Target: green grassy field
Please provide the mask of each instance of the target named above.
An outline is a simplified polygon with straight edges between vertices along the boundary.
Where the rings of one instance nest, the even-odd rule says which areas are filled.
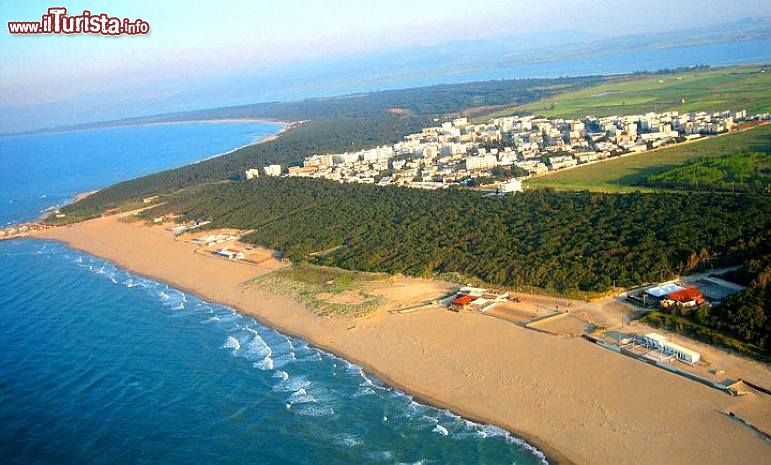
[[[658,187],[669,187],[690,190],[706,190],[748,192],[768,192],[771,185],[771,153],[737,153],[720,157],[715,157],[690,161],[685,164],[648,177],[643,181],[646,185]]]
[[[527,181],[526,186],[533,188],[551,187],[560,190],[585,190],[609,192],[651,191],[655,189],[636,186],[647,177],[680,165],[690,160],[728,155],[743,152],[768,152],[771,139],[771,125],[764,125],[749,130],[653,151],[624,157],[551,174]]]
[[[645,113],[652,111],[671,111],[676,110],[681,112],[731,110],[745,109],[752,114],[771,111],[771,72],[762,72],[763,66],[742,66],[736,67],[691,71],[673,74],[665,74],[611,78],[605,83],[577,91],[560,94],[529,104],[513,107],[497,112],[495,116],[532,113],[549,117],[582,117],[587,115],[602,116]]]

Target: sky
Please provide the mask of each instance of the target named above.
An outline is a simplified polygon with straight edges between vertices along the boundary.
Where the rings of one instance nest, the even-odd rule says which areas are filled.
[[[718,23],[747,17],[771,15],[771,4],[766,0],[702,1],[640,0],[570,0],[486,0],[464,1],[438,0],[304,0],[260,1],[238,0],[200,1],[163,0],[67,1],[1,0],[0,17],[3,23],[0,35],[0,120],[18,119],[18,128],[145,114],[148,110],[170,111],[204,105],[203,93],[210,92],[212,107],[225,102],[216,98],[217,83],[234,76],[268,76],[277,71],[297,69],[305,63],[322,63],[407,47],[423,47],[459,40],[473,40],[557,31],[575,31],[599,37],[642,32],[656,32]],[[112,16],[143,19],[150,23],[151,33],[146,36],[42,35],[22,36],[9,34],[6,21],[36,20],[51,6],[67,6],[69,14],[81,13],[84,9]]]

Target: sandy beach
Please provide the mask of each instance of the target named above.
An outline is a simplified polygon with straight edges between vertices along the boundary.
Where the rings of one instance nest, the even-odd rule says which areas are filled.
[[[740,411],[766,399],[735,397],[593,345],[579,338],[561,338],[528,330],[506,321],[474,313],[455,313],[437,308],[403,314],[380,311],[360,318],[326,318],[318,316],[293,299],[243,285],[245,281],[287,265],[273,259],[250,265],[195,253],[196,245],[174,239],[164,228],[121,222],[117,217],[109,217],[40,232],[35,237],[62,241],[73,247],[110,260],[130,270],[196,294],[205,299],[230,306],[284,332],[304,338],[311,343],[363,366],[382,380],[436,406],[446,408],[471,419],[503,427],[541,449],[553,463],[602,464],[769,464],[771,444],[723,412]],[[448,286],[432,281],[397,278],[392,285],[400,292],[415,288],[440,292]]]

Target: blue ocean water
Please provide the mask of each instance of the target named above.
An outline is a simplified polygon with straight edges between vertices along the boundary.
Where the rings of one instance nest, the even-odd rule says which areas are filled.
[[[9,464],[245,464],[431,463],[440,464],[544,464],[543,455],[499,428],[471,423],[449,412],[417,403],[410,396],[385,386],[354,365],[262,325],[251,318],[126,271],[108,262],[48,240],[25,239],[0,242],[0,421],[0,461]],[[38,136],[12,143],[27,148],[22,162],[3,145],[0,181],[4,201],[3,220],[14,221],[36,215],[43,206],[68,198],[72,194],[144,172],[189,161],[183,147],[200,148],[212,143],[209,154],[201,150],[195,159],[223,150],[211,141],[230,139],[230,149],[269,129],[196,124],[137,128]],[[49,149],[56,148],[50,166],[41,167],[45,175],[18,176],[18,167],[45,164]],[[115,161],[127,146],[135,147],[140,155],[128,156],[122,170],[115,174]],[[90,174],[76,175],[73,166],[89,165]],[[165,148],[173,155],[165,160],[151,160]],[[111,148],[113,156],[104,156],[97,148]],[[230,135],[215,134],[207,129],[221,129]]]
[[[194,162],[256,141],[279,130],[281,126],[277,123],[259,122],[228,122],[216,123],[198,122],[179,124],[163,124],[44,134],[0,137],[0,226],[10,222],[27,221],[38,217],[43,209],[65,203],[78,193],[93,190],[123,180]]]

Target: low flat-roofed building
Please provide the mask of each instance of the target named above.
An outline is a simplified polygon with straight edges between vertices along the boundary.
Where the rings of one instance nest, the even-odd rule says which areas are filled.
[[[686,363],[690,364],[694,364],[700,360],[700,353],[679,345],[675,343],[667,341],[664,345],[664,352],[670,354],[674,355],[680,360]]]
[[[455,311],[459,311],[467,309],[472,302],[478,298],[470,295],[460,295],[452,300],[449,307],[450,309]]]
[[[495,301],[482,297],[478,297],[470,303],[470,309],[477,311],[483,311],[489,306],[496,302]]]
[[[229,259],[237,259],[239,260],[245,258],[245,253],[241,250],[229,248],[223,248],[216,252],[217,255],[223,256]]]
[[[269,165],[264,167],[263,170],[266,176],[271,176],[275,177],[280,176],[281,172],[281,165],[277,164],[272,164],[274,165]]]
[[[476,297],[480,297],[486,293],[488,289],[466,286],[458,291],[460,295],[467,295]]]
[[[701,292],[696,287],[690,287],[667,294],[666,298],[676,303],[679,305],[685,307],[690,307],[703,304],[705,300]]]
[[[676,284],[672,283],[665,283],[657,286],[652,287],[644,291],[647,296],[655,299],[660,300],[665,297],[669,294],[675,292],[684,290],[685,288]]]
[[[510,179],[500,185],[500,191],[503,193],[510,193],[523,192],[523,186],[521,181],[516,179]]]
[[[700,360],[700,353],[697,352],[675,343],[671,342],[664,336],[657,333],[648,333],[643,336],[644,344],[649,347],[660,351],[667,355],[671,355],[684,362],[690,364],[694,364]]]
[[[657,333],[648,333],[643,336],[643,339],[646,345],[656,348],[662,348],[667,341],[666,337]]]

